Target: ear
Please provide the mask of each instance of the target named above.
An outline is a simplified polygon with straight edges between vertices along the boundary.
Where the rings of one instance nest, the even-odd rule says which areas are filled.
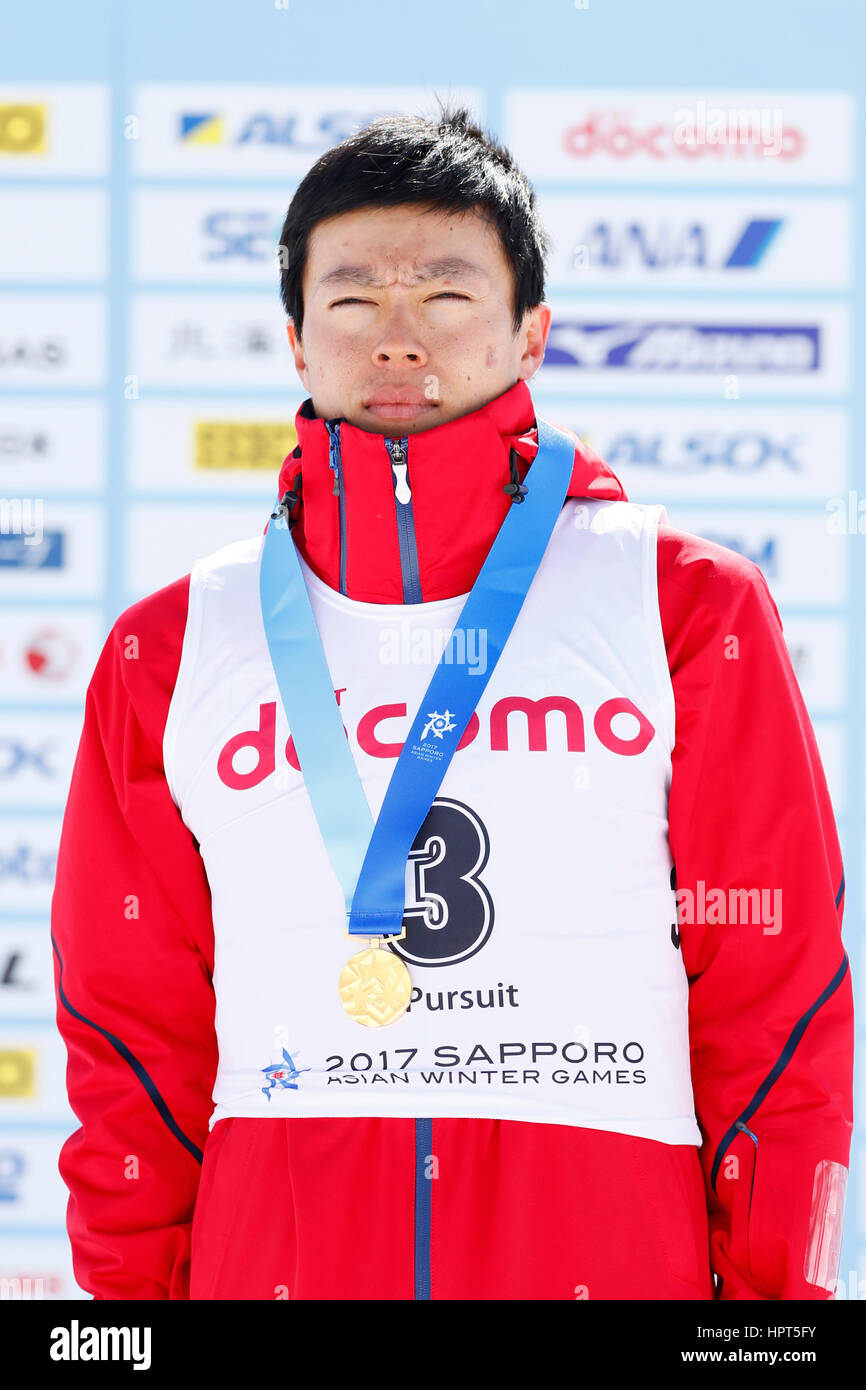
[[[298,337],[293,320],[289,319],[287,323],[287,335],[290,347],[294,358],[295,366],[301,381],[307,391],[311,390],[310,381],[303,347]]]
[[[523,339],[523,350],[518,369],[519,379],[528,379],[534,375],[542,363],[551,326],[552,314],[550,307],[545,301],[541,301],[535,308],[526,311],[523,326],[520,331]]]

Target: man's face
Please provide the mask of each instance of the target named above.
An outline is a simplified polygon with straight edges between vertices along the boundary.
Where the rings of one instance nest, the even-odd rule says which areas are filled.
[[[480,408],[522,379],[530,378],[542,363],[552,313],[545,303],[526,313],[518,335],[513,333],[514,278],[494,224],[476,210],[455,216],[415,204],[382,208],[362,208],[324,220],[312,229],[302,283],[304,310],[301,343],[290,321],[287,330],[298,373],[319,418],[345,417],[353,426],[390,436],[420,432]]]

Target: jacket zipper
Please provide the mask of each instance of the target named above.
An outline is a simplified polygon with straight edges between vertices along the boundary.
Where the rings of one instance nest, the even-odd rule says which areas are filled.
[[[385,442],[392,468],[403,595],[403,603],[422,603],[420,575],[412,500],[408,471],[408,436],[401,439],[386,438]],[[329,436],[329,466],[334,474],[333,494],[338,498],[339,538],[339,592],[346,595],[347,534],[344,479],[340,443],[340,422],[325,420]]]
[[[335,476],[333,493],[338,499],[339,531],[339,592],[346,596],[346,522],[344,484],[340,448],[339,421],[332,423],[326,420],[325,424],[329,434],[330,445],[329,456],[329,465]]]
[[[411,490],[408,473],[408,437],[384,439],[391,462],[404,604],[420,603],[422,598]],[[414,1296],[415,1300],[431,1300],[431,1178],[427,1171],[427,1163],[432,1153],[432,1118],[415,1118],[415,1155]]]
[[[422,603],[422,596],[413,507],[408,468],[408,437],[384,439],[390,458],[392,468],[404,604]]]
[[[747,1126],[743,1121],[737,1120],[735,1123],[736,1128],[750,1137],[754,1143],[755,1149],[755,1161],[753,1166],[752,1177],[750,1187],[749,1203],[747,1215],[747,1222],[750,1217],[756,1171],[756,1166],[758,1147],[758,1138]]]
[[[421,603],[422,598],[416,536],[408,469],[408,437],[384,439],[392,469],[404,603]],[[417,1118],[415,1122],[414,1296],[416,1300],[431,1300],[431,1178],[427,1172],[427,1162],[432,1153],[432,1118]],[[334,474],[333,494],[338,498],[339,532],[339,591],[346,596],[346,521],[344,480],[340,448],[339,423],[325,420],[329,436],[329,465]]]
[[[415,1218],[414,1241],[414,1300],[431,1300],[431,1220],[432,1178],[427,1171],[427,1161],[433,1154],[432,1118],[415,1118]]]

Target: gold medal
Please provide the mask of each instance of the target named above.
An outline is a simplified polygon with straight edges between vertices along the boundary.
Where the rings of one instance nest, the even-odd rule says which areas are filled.
[[[410,1003],[412,984],[407,966],[399,956],[377,944],[380,938],[372,938],[368,947],[352,956],[345,964],[340,974],[339,991],[344,1010],[357,1022],[367,1027],[380,1027],[391,1023],[403,1015]]]

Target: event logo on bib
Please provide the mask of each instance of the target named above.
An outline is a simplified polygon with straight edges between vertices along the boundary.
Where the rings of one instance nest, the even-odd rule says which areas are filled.
[[[442,738],[445,732],[453,731],[456,726],[451,718],[450,712],[446,709],[443,715],[436,711],[428,713],[428,720],[421,734],[421,741],[425,740],[429,734],[438,739]]]
[[[270,1092],[276,1088],[298,1090],[297,1079],[302,1073],[312,1071],[309,1067],[298,1069],[295,1065],[294,1059],[299,1053],[289,1053],[284,1047],[282,1050],[283,1062],[270,1065],[262,1069],[262,1073],[266,1078],[268,1084],[260,1089],[270,1102]]]

